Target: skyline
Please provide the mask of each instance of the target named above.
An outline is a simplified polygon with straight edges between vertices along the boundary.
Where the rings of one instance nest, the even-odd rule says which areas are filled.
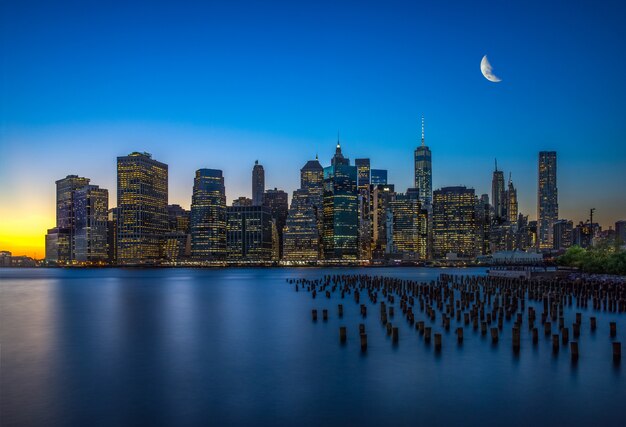
[[[170,166],[170,202],[189,208],[195,170],[202,168],[223,169],[228,200],[251,195],[250,176],[255,159],[265,167],[266,187],[283,189],[290,195],[298,187],[299,169],[317,154],[325,167],[329,164],[339,128],[343,150],[349,158],[369,157],[373,168],[389,170],[389,180],[400,192],[413,185],[413,150],[421,143],[420,115],[426,116],[426,142],[433,154],[433,189],[462,184],[489,195],[494,157],[507,180],[509,171],[517,188],[521,213],[536,217],[537,153],[542,150],[558,151],[559,216],[577,222],[588,217],[588,208],[597,208],[595,217],[605,228],[624,217],[626,206],[623,194],[626,125],[623,121],[626,86],[619,77],[626,72],[626,30],[620,25],[626,6],[611,2],[598,7],[560,2],[549,5],[521,3],[503,10],[488,4],[450,7],[423,4],[378,8],[367,5],[270,5],[264,10],[253,4],[239,10],[236,6],[193,6],[185,14],[161,4],[147,12],[139,5],[102,10],[93,5],[58,11],[43,5],[33,11],[23,4],[2,4],[1,58],[3,65],[0,108],[0,248],[38,257],[43,256],[43,232],[54,225],[54,181],[71,174],[88,177],[111,194],[111,206],[116,206],[115,157],[143,150]],[[491,83],[480,74],[480,60],[486,53],[501,83]]]

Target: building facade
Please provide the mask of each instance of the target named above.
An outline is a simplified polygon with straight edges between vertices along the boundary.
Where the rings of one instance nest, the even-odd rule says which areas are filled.
[[[274,188],[266,191],[264,197],[264,206],[269,209],[276,227],[277,240],[276,244],[277,258],[282,260],[283,254],[283,241],[284,237],[283,235],[289,208],[288,199],[288,195],[285,191]]]
[[[422,205],[419,197],[419,189],[415,188],[413,189],[408,189],[405,194],[396,194],[395,198],[390,203],[390,209],[391,215],[389,228],[391,231],[387,248],[388,253],[397,258],[408,261],[415,261],[427,259],[427,242],[428,232],[427,228],[428,220],[428,210],[422,209]]]
[[[537,236],[539,249],[553,249],[553,232],[554,224],[558,219],[558,201],[557,178],[557,160],[555,151],[542,151],[539,153],[538,166],[538,186],[537,217]]]
[[[83,263],[106,263],[109,261],[108,246],[108,203],[109,197],[108,190],[99,188],[97,185],[87,185],[74,192],[74,241],[75,261]]]
[[[320,257],[320,234],[317,207],[316,204],[318,199],[314,195],[313,197],[307,189],[300,189],[293,192],[292,199],[283,234],[283,259],[289,261],[308,262],[317,261]]]
[[[566,249],[572,246],[573,242],[573,222],[569,220],[562,219],[555,222],[553,228],[553,249],[557,250],[561,250]]]
[[[445,187],[434,192],[433,199],[433,254],[435,258],[444,258],[450,255],[465,258],[473,258],[476,254],[476,198],[474,190],[461,186]]]
[[[388,183],[388,175],[387,170],[381,169],[371,169],[371,174],[370,181],[371,185],[387,185]]]
[[[226,200],[224,179],[221,170],[211,169],[200,169],[196,171],[193,188],[190,219],[191,249],[191,256],[194,261],[222,261],[226,259],[227,252],[226,231]]]
[[[357,168],[357,186],[359,190],[365,190],[369,189],[370,181],[370,159],[366,158],[355,159],[355,165]]]
[[[424,120],[422,116],[422,122],[421,145],[414,150],[414,187],[418,189],[419,193],[419,199],[422,206],[429,210],[432,205],[432,156],[429,147],[425,145],[424,128]]]
[[[226,209],[227,217],[226,239],[227,249],[227,261],[232,262],[266,262],[272,260],[273,250],[272,232],[273,224],[272,217],[269,208],[261,206],[243,207],[231,207]]]
[[[265,177],[264,170],[263,166],[259,164],[257,159],[253,168],[252,175],[252,206],[263,206],[263,198],[265,190]]]

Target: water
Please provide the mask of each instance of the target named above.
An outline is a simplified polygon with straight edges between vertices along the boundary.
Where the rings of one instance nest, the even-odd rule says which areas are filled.
[[[285,426],[342,425],[570,425],[624,425],[626,390],[625,367],[612,365],[608,322],[616,319],[619,339],[625,348],[626,316],[598,313],[598,329],[594,335],[589,332],[589,310],[583,310],[579,363],[572,366],[568,348],[553,357],[551,342],[541,331],[539,345],[533,348],[526,325],[522,329],[521,353],[516,358],[511,351],[511,323],[506,323],[498,346],[466,326],[463,347],[457,347],[453,319],[450,332],[444,332],[442,353],[437,355],[402,318],[396,302],[400,341],[394,348],[380,323],[377,309],[370,305],[365,323],[368,333],[368,352],[361,355],[358,338],[359,308],[352,298],[344,300],[344,319],[336,318],[339,297],[314,299],[306,292],[297,293],[284,281],[288,277],[318,278],[329,272],[352,273],[360,272],[421,280],[433,279],[443,270],[406,268],[374,269],[242,269],[68,270],[62,269],[0,270],[1,420],[2,426],[245,425]],[[330,321],[311,322],[311,308],[329,308]],[[338,326],[348,326],[348,344],[339,345]],[[449,272],[484,274],[482,269],[445,269]],[[574,312],[566,313],[566,323],[573,323]]]

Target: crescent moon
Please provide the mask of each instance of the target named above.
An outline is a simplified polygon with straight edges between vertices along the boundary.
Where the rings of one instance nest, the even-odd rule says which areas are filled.
[[[480,68],[483,75],[489,81],[497,83],[497,82],[501,82],[501,79],[494,75],[492,71],[492,67],[488,60],[487,55],[485,55],[482,59],[481,61]]]

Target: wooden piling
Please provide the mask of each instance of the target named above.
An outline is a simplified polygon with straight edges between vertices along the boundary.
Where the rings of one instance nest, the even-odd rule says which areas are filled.
[[[361,351],[364,352],[366,351],[367,347],[367,336],[365,333],[361,333],[360,336],[360,341]]]
[[[397,343],[399,339],[399,331],[398,327],[393,327],[392,332],[392,341],[393,343]]]
[[[312,319],[315,323],[317,320],[317,318],[318,314],[316,309],[312,309]]]
[[[341,326],[339,329],[340,341],[341,343],[345,343],[347,339],[347,331],[345,326]]]
[[[579,354],[578,342],[574,341],[573,340],[570,344],[570,346],[571,358],[572,362],[576,362],[578,360]]]
[[[496,328],[491,328],[491,333],[492,343],[495,344],[498,342],[498,329]]]
[[[434,335],[435,343],[435,351],[441,351],[442,337],[443,336],[439,333],[437,333]]]
[[[610,335],[611,337],[615,337],[616,335],[616,322],[610,322]]]
[[[553,351],[554,353],[558,353],[559,349],[559,335],[557,334],[553,334],[552,337]]]
[[[341,319],[343,316],[343,306],[342,304],[338,304],[338,315]]]
[[[463,328],[459,327],[456,331],[457,336],[457,340],[460,345],[463,341]]]
[[[614,342],[612,343],[613,355],[613,361],[616,362],[620,362],[621,358],[621,343],[619,342]]]
[[[328,311],[327,309],[323,309],[323,320],[326,321],[328,320]]]
[[[590,325],[591,331],[595,331],[597,327],[596,317],[590,317]]]

